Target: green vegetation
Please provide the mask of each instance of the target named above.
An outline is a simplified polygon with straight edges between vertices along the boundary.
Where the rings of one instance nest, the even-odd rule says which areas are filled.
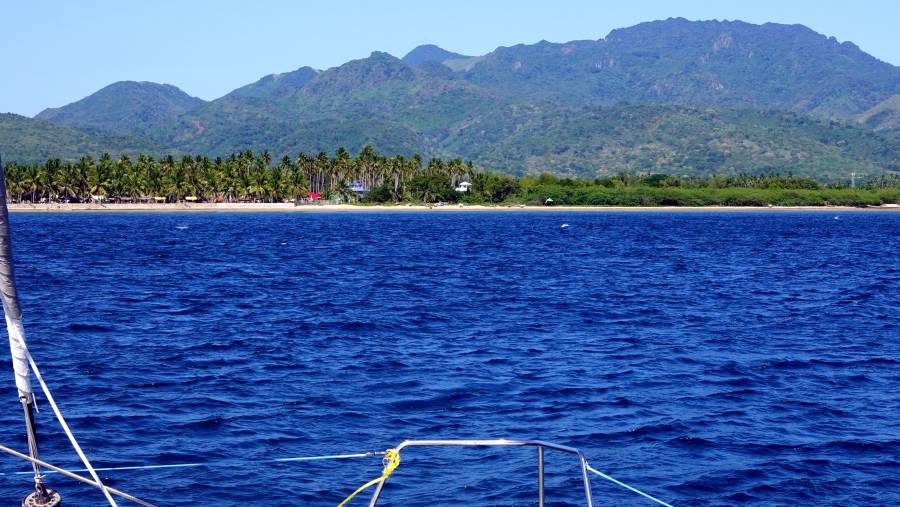
[[[556,186],[536,186],[528,189],[521,198],[528,203],[535,204],[550,195],[557,205],[627,206],[823,206],[831,205],[842,206],[866,206],[900,202],[900,188],[876,189],[822,188],[818,189],[742,188],[666,188],[640,187],[613,188],[599,187],[571,188]]]
[[[271,99],[285,96],[290,94],[300,88],[308,82],[315,78],[317,72],[310,67],[302,67],[294,71],[278,74],[272,74],[264,77],[255,82],[234,90],[227,95],[229,96],[240,97],[253,97],[267,99]]]
[[[201,99],[190,96],[172,85],[143,82],[124,81],[111,84],[83,99],[59,108],[45,109],[35,118],[61,124],[65,124],[80,128],[95,129],[118,134],[146,133],[159,126],[175,120],[178,116],[203,103]]]
[[[106,152],[98,158],[83,156],[75,163],[52,158],[43,164],[6,163],[5,168],[8,199],[14,202],[84,202],[95,200],[125,202],[156,200],[178,202],[186,199],[213,202],[282,202],[306,199],[311,192],[336,201],[358,201],[362,192],[354,191],[353,186],[386,192],[385,201],[412,200],[431,202],[454,195],[453,186],[464,177],[474,173],[474,168],[458,159],[446,161],[435,158],[424,164],[418,155],[408,159],[402,156],[385,157],[367,145],[355,157],[341,147],[332,157],[322,151],[316,155],[300,154],[295,160],[285,156],[275,165],[269,152],[255,154],[250,150],[224,158],[182,156],[178,158],[169,155],[158,159],[141,154],[134,159],[125,154],[116,160]]]
[[[856,116],[856,120],[861,124],[874,130],[892,130],[900,132],[900,94],[896,94],[886,99],[870,109]]]
[[[520,175],[545,172],[590,178],[624,172],[690,175],[791,173],[809,176],[826,183],[846,179],[851,171],[871,176],[900,170],[900,136],[874,132],[834,122],[823,122],[793,113],[757,110],[741,110],[638,104],[622,104],[613,106],[576,109],[547,108],[539,106],[508,106],[482,116],[448,137],[442,145],[446,152],[474,161],[478,166]]]
[[[47,122],[13,114],[0,114],[0,155],[6,161],[16,161],[24,163],[40,162],[52,158],[74,161],[86,153],[150,153],[158,155],[162,152],[154,142],[138,136],[125,136],[96,131],[88,131],[65,125]]]
[[[341,147],[332,157],[322,151],[316,155],[300,154],[294,159],[286,157],[275,163],[268,152],[255,154],[250,150],[224,158],[165,156],[159,159],[146,155],[114,159],[107,153],[96,159],[85,155],[74,163],[52,158],[43,164],[8,163],[6,167],[7,198],[14,202],[154,201],[257,202],[296,202],[318,194],[333,201],[369,203],[434,202],[462,202],[474,204],[546,204],[549,198],[556,205],[647,206],[768,206],[875,205],[900,202],[900,175],[884,175],[867,181],[858,189],[839,184],[825,186],[808,177],[776,174],[699,177],[625,173],[593,179],[563,178],[548,174],[518,178],[503,174],[475,170],[474,166],[459,159],[431,158],[426,164],[421,157],[384,156],[368,145],[354,156]],[[455,190],[463,180],[471,183],[468,192]]]
[[[849,118],[900,92],[900,68],[873,58],[850,42],[841,43],[804,26],[769,23],[759,25],[738,21],[690,21],[683,19],[666,19],[614,30],[603,39],[552,43],[544,41],[534,44],[498,48],[462,75],[466,80],[503,96],[577,106],[588,105],[609,105],[622,102],[712,106],[728,108],[762,108],[805,113],[822,119]]]
[[[430,46],[419,47],[402,60],[381,52],[322,71],[304,67],[289,73],[268,76],[208,103],[192,98],[171,86],[148,83],[116,83],[80,101],[42,113],[38,117],[81,129],[38,134],[50,124],[40,122],[0,125],[0,154],[19,162],[41,162],[52,156],[74,161],[83,153],[150,153],[155,155],[197,153],[220,158],[249,149],[271,152],[274,157],[334,150],[341,146],[355,153],[370,145],[385,153],[471,160],[477,167],[522,176],[550,172],[563,176],[593,179],[623,172],[689,175],[792,173],[831,183],[847,179],[851,171],[871,177],[900,170],[900,105],[900,69],[871,57],[849,42],[841,43],[802,26],[670,19],[613,31],[604,39],[503,47],[485,55],[470,58]],[[131,143],[105,137],[109,132],[133,135]]]
[[[900,171],[900,136],[887,131],[879,132],[784,112],[628,104],[577,109],[536,106],[498,105],[452,128],[436,119],[446,117],[442,111],[468,108],[451,100],[452,95],[443,95],[412,111],[385,109],[377,119],[361,109],[348,108],[338,117],[318,116],[308,103],[309,117],[286,122],[261,110],[228,109],[220,112],[208,104],[194,111],[190,121],[202,126],[189,134],[172,123],[169,144],[136,136],[122,137],[95,131],[91,132],[11,115],[0,115],[0,153],[9,161],[38,162],[53,157],[75,162],[84,153],[138,154],[199,153],[224,157],[249,148],[267,147],[274,158],[301,153],[331,152],[340,145],[355,153],[372,144],[381,152],[401,154],[408,158],[419,152],[426,159],[433,157],[470,159],[476,167],[522,176],[548,172],[567,177],[596,178],[624,172],[689,175],[790,173],[809,176],[827,184],[848,179],[851,171],[869,177]],[[230,99],[244,105],[259,99],[238,97]],[[179,150],[163,150],[162,145],[180,146]]]
[[[575,179],[559,179],[553,175],[545,174],[538,177],[526,177],[519,180],[520,189],[508,197],[527,204],[540,205],[550,198],[557,205],[614,206],[872,206],[900,202],[900,178],[896,175],[886,176],[865,182],[860,189],[838,184],[824,186],[809,178],[798,176],[783,176],[775,174],[702,177],[680,177],[661,174],[622,174],[593,180]]]

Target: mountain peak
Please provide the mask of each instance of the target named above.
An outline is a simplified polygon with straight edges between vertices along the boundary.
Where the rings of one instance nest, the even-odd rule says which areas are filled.
[[[447,60],[470,58],[469,56],[463,55],[445,50],[433,44],[425,44],[415,48],[402,58],[403,62],[411,66],[418,66],[428,62],[443,62]]]
[[[346,94],[355,92],[360,90],[376,88],[387,82],[410,81],[415,79],[414,70],[407,66],[399,59],[388,53],[375,51],[369,57],[350,61],[337,67],[329,69],[319,74],[317,78],[304,87],[303,92],[308,95],[312,95],[335,92],[339,94]]]
[[[174,119],[181,114],[205,102],[200,99],[189,95],[173,85],[150,82],[128,81],[120,81],[111,84],[80,100],[58,108],[49,108],[38,114],[35,118],[82,128],[93,128],[115,133],[124,133],[147,129]]]
[[[372,51],[367,59],[370,60],[397,61],[401,60],[389,53],[381,51]]]
[[[272,74],[265,76],[253,83],[246,85],[231,92],[227,95],[234,97],[272,98],[279,98],[287,96],[298,90],[318,75],[318,71],[308,66],[304,66],[294,71],[277,74]]]

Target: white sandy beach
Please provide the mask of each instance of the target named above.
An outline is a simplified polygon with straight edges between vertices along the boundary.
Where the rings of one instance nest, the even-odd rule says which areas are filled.
[[[783,211],[861,212],[880,211],[900,211],[899,206],[885,206],[864,208],[836,206],[758,207],[737,207],[716,206],[694,207],[616,207],[594,206],[560,206],[452,205],[435,206],[413,205],[394,205],[390,206],[338,204],[332,205],[295,205],[291,203],[176,203],[126,204],[40,204],[17,203],[8,205],[10,212],[71,212],[75,211],[108,212],[279,212],[319,213],[324,212],[424,212],[434,213],[481,212],[643,212],[651,211],[660,212],[760,212]]]

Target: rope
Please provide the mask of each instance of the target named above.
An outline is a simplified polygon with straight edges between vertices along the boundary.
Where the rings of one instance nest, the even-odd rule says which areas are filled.
[[[343,507],[353,498],[366,489],[387,479],[400,464],[400,454],[395,448],[382,452],[375,451],[362,453],[290,457],[262,460],[224,461],[188,463],[157,465],[146,465],[92,468],[94,472],[101,471],[149,470],[204,467],[212,468],[242,466],[246,466],[254,464],[277,463],[361,458],[383,456],[383,468],[381,476],[364,484],[343,500],[337,507]],[[98,488],[104,488],[117,495],[145,506],[154,507],[148,503],[117,490],[72,473],[90,471],[85,469],[66,470],[28,456],[0,445],[0,451],[37,463],[49,469],[48,473],[59,473],[94,486]],[[587,470],[603,478],[665,507],[673,507],[672,505],[612,477],[586,464]],[[0,473],[0,476],[22,475],[31,474],[32,471]]]
[[[205,467],[209,468],[230,467],[240,467],[254,464],[277,463],[342,459],[384,456],[386,452],[367,452],[365,453],[345,454],[281,458],[262,460],[244,460],[240,461],[228,460],[209,462],[203,462],[156,465],[143,465],[112,467],[95,467],[94,471],[115,471],[148,470]],[[15,472],[0,473],[0,476],[6,476],[32,474],[31,470]],[[86,472],[88,469],[75,469],[70,472]]]
[[[625,488],[665,507],[673,507],[672,505],[656,498],[633,487],[595,469],[589,465],[586,465],[586,469],[605,479]]]
[[[381,476],[370,481],[357,488],[353,493],[346,497],[343,501],[339,503],[337,507],[343,507],[353,498],[358,494],[366,489],[387,479],[400,464],[400,453],[395,449],[391,448],[386,451],[383,460],[384,467]]]

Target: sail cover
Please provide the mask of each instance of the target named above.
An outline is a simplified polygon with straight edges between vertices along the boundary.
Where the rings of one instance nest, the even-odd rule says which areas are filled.
[[[8,331],[15,379],[20,399],[31,400],[33,394],[30,381],[30,369],[28,364],[21,310],[19,303],[12,261],[11,241],[9,223],[9,214],[6,196],[5,172],[0,159],[0,294]]]

